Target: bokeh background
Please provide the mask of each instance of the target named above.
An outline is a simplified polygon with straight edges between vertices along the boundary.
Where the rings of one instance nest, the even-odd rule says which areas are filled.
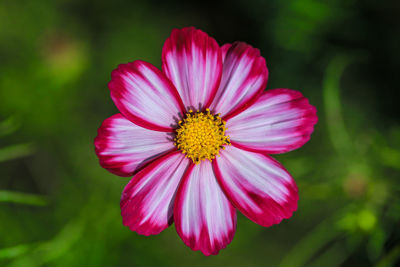
[[[400,112],[399,106],[400,64],[400,1],[348,0],[303,0],[189,1],[57,0],[0,0],[0,266],[299,266],[393,266],[400,263]],[[300,197],[298,210],[291,219],[269,228],[262,228],[239,214],[236,234],[232,243],[217,256],[206,257],[185,247],[172,226],[158,236],[146,237],[138,235],[122,225],[119,206],[120,193],[130,179],[115,176],[100,167],[94,152],[93,140],[102,120],[118,112],[110,98],[107,86],[111,71],[119,64],[141,59],[161,67],[161,47],[172,28],[194,26],[207,32],[221,44],[241,40],[259,48],[266,59],[270,74],[267,89],[285,87],[300,90],[318,110],[319,121],[310,142],[300,149],[277,157],[293,175],[299,186]]]

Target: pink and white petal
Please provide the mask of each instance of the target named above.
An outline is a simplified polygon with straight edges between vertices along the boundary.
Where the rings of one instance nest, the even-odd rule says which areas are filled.
[[[225,133],[230,136],[232,143],[236,146],[251,151],[258,151],[269,154],[274,153],[284,153],[298,148],[305,144],[310,138],[317,120],[316,110],[300,92],[288,89],[276,89],[266,91],[253,105],[241,113],[229,119],[226,125],[228,129]]]
[[[229,145],[225,150],[221,151],[221,156],[214,160],[213,165],[217,179],[223,190],[235,207],[251,220],[263,226],[268,227],[274,224],[278,224],[284,219],[290,218],[292,214],[297,208],[298,194],[298,190],[296,185],[290,174],[286,171],[282,165],[272,158],[266,155],[259,153],[246,151]]]
[[[232,241],[236,228],[236,213],[234,208],[225,196],[217,182],[210,161],[204,161],[197,165],[192,164],[184,176],[178,190],[174,208],[174,217],[176,229],[179,235],[187,246],[194,250],[200,250],[204,255],[218,254],[219,250],[224,248]]]
[[[268,72],[265,60],[260,54],[259,50],[241,42],[236,42],[228,50],[223,63],[223,72],[220,86],[215,97],[213,102],[210,107],[211,110],[216,113],[221,113],[221,116],[225,119],[231,117],[250,106],[262,92],[265,89],[268,77]]]
[[[224,62],[227,53],[230,48],[231,48],[232,44],[228,43],[226,45],[225,43],[222,47],[221,45],[222,59]]]
[[[176,151],[165,155],[151,163],[146,167],[135,175],[127,185],[123,191],[120,204],[121,208],[121,214],[123,218],[123,224],[139,234],[144,235],[151,235],[158,234],[169,226],[173,220],[173,204],[177,188],[182,177],[187,168],[189,161],[180,152]]]
[[[123,64],[119,65],[112,73],[112,79],[108,85],[111,93],[111,97],[117,107],[124,116],[136,124],[151,130],[173,132],[172,126],[175,120],[185,112],[182,102],[176,89],[164,74],[150,63],[138,60],[131,63]]]
[[[207,108],[214,97],[220,83],[222,71],[222,59],[220,47],[215,40],[202,31],[191,27],[173,30],[170,37],[165,42],[162,53],[162,68],[167,77],[170,79],[177,89],[181,97],[186,108],[190,107],[194,109]]]
[[[95,151],[99,159],[100,165],[111,172],[120,176],[130,176],[139,170],[148,163],[160,155],[175,148],[170,136],[166,132],[152,131],[139,126],[126,119],[122,114],[115,114],[104,121],[98,130],[98,134],[94,141],[95,147]]]

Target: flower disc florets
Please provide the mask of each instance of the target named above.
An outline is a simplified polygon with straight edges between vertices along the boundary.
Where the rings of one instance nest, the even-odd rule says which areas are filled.
[[[211,161],[218,154],[220,149],[225,149],[224,145],[230,145],[230,137],[225,135],[226,128],[225,127],[226,122],[221,119],[218,114],[213,116],[207,108],[205,112],[198,111],[194,112],[190,109],[183,120],[179,121],[179,128],[176,129],[175,146],[179,149],[196,164],[200,163],[203,160],[207,159]]]

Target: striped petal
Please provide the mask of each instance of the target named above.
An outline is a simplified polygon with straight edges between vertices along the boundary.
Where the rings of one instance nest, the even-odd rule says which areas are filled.
[[[292,213],[297,209],[298,193],[296,184],[289,173],[275,160],[268,156],[258,153],[246,151],[230,146],[221,152],[221,156],[216,158],[213,163],[217,179],[223,190],[235,207],[251,220],[263,226],[268,227],[292,216]]]
[[[227,135],[229,135],[233,144],[238,147],[251,151],[258,151],[266,153],[281,153],[290,151],[299,148],[308,141],[317,121],[316,110],[300,92],[288,89],[275,89],[266,91],[253,105],[241,113],[227,121]]]
[[[268,72],[265,60],[260,54],[259,50],[241,42],[236,42],[228,50],[224,59],[221,83],[213,102],[210,107],[211,110],[216,113],[221,113],[221,116],[225,119],[229,118],[243,110],[252,104],[261,93],[265,89],[268,77]],[[226,44],[224,50],[229,47]]]
[[[180,152],[172,152],[154,161],[134,176],[125,188],[122,194],[121,203],[121,214],[123,218],[123,224],[131,229],[131,230],[143,235],[149,235],[158,234],[172,223],[173,217],[173,203],[177,187],[188,165],[188,160]]]
[[[229,43],[222,45],[221,48],[223,62],[225,60],[227,53],[231,47],[233,45]]]
[[[178,93],[172,84],[161,71],[149,63],[142,61],[135,61],[131,63],[119,65],[112,73],[112,78],[108,86],[110,90],[113,101],[122,114],[128,119],[140,126],[153,130],[172,132],[172,126],[181,115],[185,112],[180,98]]]
[[[122,176],[130,176],[142,168],[146,164],[158,156],[174,148],[173,142],[171,141],[171,137],[164,132],[149,130],[139,126],[127,119],[121,114],[116,114],[105,120],[98,130],[98,134],[94,141],[96,153],[100,161],[100,165],[115,174]]]
[[[219,250],[224,248],[232,241],[236,227],[236,215],[235,210],[222,191],[217,182],[210,161],[204,161],[197,165],[192,165],[186,173],[178,190],[174,210],[174,216],[176,228],[179,235],[186,244],[194,250],[199,250],[206,255],[218,254]]]
[[[162,68],[167,77],[172,81],[182,98],[185,108],[200,109],[208,107],[216,93],[220,82],[222,71],[222,60],[221,51],[216,41],[205,33],[192,27],[187,28],[173,30],[170,37],[165,42],[162,53]]]

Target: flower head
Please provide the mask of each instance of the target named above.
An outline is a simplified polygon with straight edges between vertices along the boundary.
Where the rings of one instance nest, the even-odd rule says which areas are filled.
[[[196,164],[197,164],[206,159],[210,160],[215,159],[215,156],[219,154],[219,150],[226,148],[222,145],[230,145],[229,137],[225,135],[225,126],[226,122],[219,117],[219,114],[215,115],[210,114],[210,110],[207,108],[205,112],[197,111],[195,114],[191,109],[186,115],[184,119],[179,121],[179,126],[176,130],[175,146]]]
[[[173,222],[179,235],[186,244],[194,250],[201,250],[205,255],[216,254],[232,241],[236,226],[236,209],[260,225],[268,227],[290,217],[297,208],[298,195],[296,183],[283,166],[267,154],[284,153],[298,148],[308,141],[317,121],[316,110],[300,92],[288,89],[277,89],[264,91],[269,76],[264,58],[260,54],[259,50],[241,42],[219,46],[215,40],[200,30],[191,28],[175,29],[165,43],[162,52],[162,72],[148,62],[140,61],[120,65],[112,73],[112,78],[109,84],[112,99],[121,113],[112,116],[104,121],[95,140],[96,152],[103,167],[120,176],[134,176],[122,192],[121,211],[124,225],[140,234],[147,235],[158,234]]]

